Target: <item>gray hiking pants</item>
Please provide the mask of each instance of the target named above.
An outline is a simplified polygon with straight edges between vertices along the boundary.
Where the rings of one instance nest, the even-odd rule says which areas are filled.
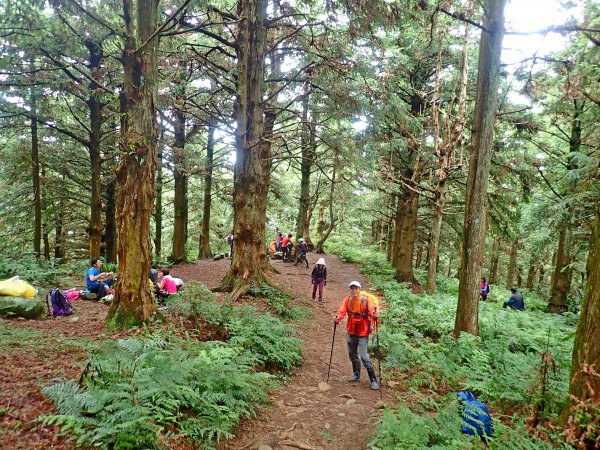
[[[368,354],[368,336],[359,336],[353,335],[347,332],[346,340],[347,338],[348,352],[349,356],[354,368],[355,364],[359,369],[361,360],[362,362],[367,371],[373,370],[373,365]]]

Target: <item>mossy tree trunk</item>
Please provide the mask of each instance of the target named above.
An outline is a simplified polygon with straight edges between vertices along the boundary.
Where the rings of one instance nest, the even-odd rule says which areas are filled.
[[[234,217],[233,233],[234,237],[234,256],[220,289],[232,292],[232,296],[235,300],[245,294],[251,286],[270,281],[270,267],[267,256],[265,242],[265,230],[267,199],[272,165],[271,144],[270,136],[275,116],[273,112],[268,112],[265,118],[264,88],[266,38],[267,0],[239,0],[237,12],[240,19],[236,41],[237,69],[236,97],[234,104],[234,113],[237,124],[236,135],[236,159],[234,171],[234,191],[233,195]]]
[[[573,351],[572,368],[569,391],[569,400],[563,412],[564,422],[578,410],[586,413],[592,421],[600,406],[600,328],[597,321],[600,316],[600,204],[596,204],[596,216],[587,265],[587,282]],[[586,433],[585,422],[576,432],[579,437]],[[584,441],[589,442],[588,448],[595,448],[593,442],[583,437]]]
[[[492,153],[494,125],[496,114],[502,43],[504,32],[504,8],[507,0],[487,0],[484,5],[484,24],[486,31],[482,31],[479,50],[478,77],[474,119],[472,129],[472,146],[467,185],[460,272],[459,293],[454,333],[458,337],[462,331],[478,336],[479,281],[481,277],[486,228],[487,202],[487,190]]]
[[[154,254],[160,259],[162,252],[162,200],[163,178],[163,152],[159,149],[157,156],[156,185],[156,192],[155,205],[153,214],[155,227],[154,242]]]
[[[105,230],[104,233],[105,237],[106,255],[106,261],[110,263],[117,263],[117,236],[115,219],[116,199],[116,181],[113,177],[107,184],[106,189]]]
[[[489,284],[497,284],[498,272],[499,257],[500,247],[500,237],[496,234],[493,239],[492,250],[491,249],[489,276],[487,280]]]
[[[124,81],[121,102],[122,125],[120,146],[121,160],[116,172],[117,188],[116,217],[118,240],[119,277],[116,286],[116,295],[106,320],[113,327],[122,328],[145,322],[156,313],[156,306],[150,286],[148,275],[152,259],[152,249],[150,235],[150,224],[155,192],[154,186],[157,154],[157,129],[155,95],[157,78],[156,59],[157,38],[152,36],[156,28],[158,0],[123,0],[126,42],[122,56],[124,70]]]
[[[211,258],[213,257],[210,245],[210,224],[211,216],[212,194],[213,162],[214,164],[214,142],[215,126],[211,123],[208,127],[207,148],[204,177],[203,210],[201,228],[201,232],[199,242],[199,250],[198,259]]]

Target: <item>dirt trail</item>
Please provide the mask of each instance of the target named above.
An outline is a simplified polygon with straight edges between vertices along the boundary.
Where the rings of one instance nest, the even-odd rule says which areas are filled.
[[[298,303],[313,310],[315,317],[299,325],[298,336],[302,339],[303,363],[293,371],[288,384],[273,394],[272,405],[263,409],[256,418],[244,422],[235,430],[236,438],[220,443],[220,450],[236,449],[285,450],[293,449],[366,449],[372,430],[370,425],[378,412],[377,405],[381,401],[380,392],[369,389],[368,377],[363,368],[362,379],[359,383],[348,383],[345,379],[352,372],[346,349],[344,326],[338,326],[330,379],[331,390],[321,392],[318,388],[319,383],[326,380],[333,328],[333,316],[342,300],[349,292],[348,285],[351,280],[357,280],[366,285],[356,265],[344,263],[334,256],[326,256],[328,271],[328,283],[325,289],[325,304],[321,306],[310,300],[311,291],[310,276],[313,264],[307,269],[276,260],[271,263],[281,272],[274,277],[279,284],[298,296]],[[58,429],[35,422],[37,415],[54,411],[51,402],[42,395],[41,388],[55,378],[78,379],[85,356],[84,351],[69,344],[69,339],[97,341],[118,338],[117,334],[106,334],[104,319],[109,307],[95,302],[76,300],[76,316],[45,320],[0,319],[0,335],[12,327],[34,329],[42,333],[47,339],[25,344],[17,342],[0,354],[0,449],[68,449],[74,446],[63,436],[59,436]],[[197,280],[212,288],[219,284],[230,263],[227,258],[217,261],[202,261],[173,267],[172,274],[185,280]],[[396,395],[384,384],[382,401],[391,402]],[[309,254],[309,261],[316,261],[317,255]],[[372,346],[370,353],[376,365]],[[186,445],[176,448],[190,448]]]
[[[257,418],[246,421],[235,431],[236,438],[221,443],[220,449],[233,449],[288,450],[292,448],[309,449],[366,449],[373,430],[371,424],[378,413],[381,402],[392,402],[395,395],[385,384],[381,392],[370,390],[368,376],[363,366],[360,383],[350,383],[345,380],[352,373],[345,340],[345,327],[341,324],[337,328],[331,372],[329,382],[330,390],[321,393],[318,387],[319,383],[326,381],[333,329],[333,316],[344,298],[349,292],[348,285],[351,280],[358,280],[365,287],[367,282],[360,274],[356,265],[342,262],[338,257],[327,255],[328,282],[325,288],[325,303],[322,307],[311,300],[310,273],[318,255],[309,254],[310,269],[274,260],[270,262],[281,272],[275,276],[277,283],[299,296],[299,304],[313,309],[314,318],[303,323],[298,330],[298,336],[302,339],[303,363],[293,371],[290,382],[272,396],[273,404],[261,412]],[[212,262],[200,262],[179,267],[173,272],[187,279],[195,279],[207,283],[208,287],[215,287],[226,270],[230,261],[226,259]],[[377,362],[373,355],[374,346],[370,345],[370,355],[377,368]]]

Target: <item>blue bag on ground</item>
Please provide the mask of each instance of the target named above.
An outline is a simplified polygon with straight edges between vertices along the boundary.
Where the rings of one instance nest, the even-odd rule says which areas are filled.
[[[473,436],[478,435],[482,438],[486,436],[492,436],[494,432],[490,415],[488,409],[482,402],[478,401],[472,392],[468,391],[462,391],[457,394],[463,405],[463,415],[462,433]]]

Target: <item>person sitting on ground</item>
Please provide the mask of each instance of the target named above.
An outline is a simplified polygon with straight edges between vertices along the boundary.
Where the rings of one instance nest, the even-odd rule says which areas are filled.
[[[524,300],[522,294],[518,292],[516,288],[512,287],[511,289],[511,297],[503,304],[503,308],[509,307],[514,310],[521,310],[521,311],[525,309]]]
[[[480,289],[481,301],[486,301],[487,299],[488,294],[490,290],[489,285],[487,282],[485,277],[481,277]]]
[[[107,295],[107,291],[112,283],[113,279],[113,272],[102,272],[102,262],[99,257],[94,257],[91,261],[91,265],[86,274],[86,285],[88,290],[93,293],[97,294],[99,300]]]
[[[167,268],[160,268],[158,275],[157,292],[159,299],[164,300],[170,295],[177,293],[177,287],[176,283],[174,279],[170,274],[170,270]]]
[[[318,299],[318,303],[321,304],[324,302],[323,295],[324,286],[326,286],[327,278],[327,271],[326,264],[324,258],[320,258],[313,269],[311,275],[311,282],[313,286],[312,293],[312,299],[315,300],[317,288],[319,292]]]

